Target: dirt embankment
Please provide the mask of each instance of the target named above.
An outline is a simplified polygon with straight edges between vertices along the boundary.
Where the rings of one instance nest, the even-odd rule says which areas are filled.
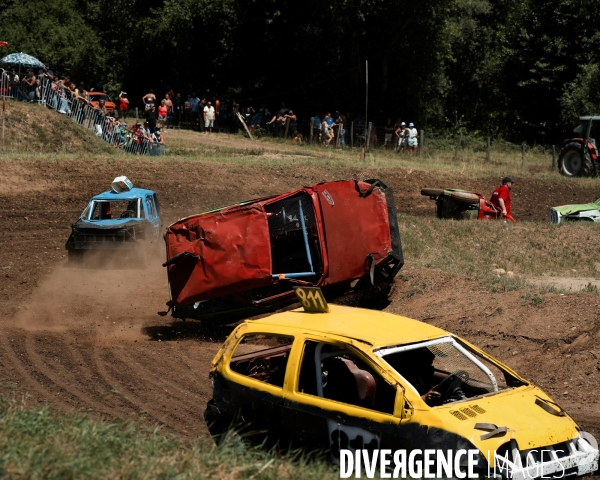
[[[156,315],[168,298],[165,272],[158,259],[151,259],[146,269],[69,267],[63,246],[73,222],[91,195],[106,189],[114,176],[127,173],[137,186],[157,190],[166,221],[217,206],[335,178],[347,178],[357,171],[309,167],[296,169],[292,175],[283,168],[131,159],[123,162],[98,161],[20,162],[3,165],[3,170],[20,188],[0,190],[0,260],[2,279],[0,283],[0,380],[3,390],[30,394],[35,401],[48,402],[66,409],[80,409],[106,417],[141,417],[188,436],[206,435],[202,414],[211,389],[207,376],[209,362],[230,329],[203,329],[198,323],[177,321]],[[405,270],[392,295],[387,310],[420,319],[451,330],[493,354],[547,390],[589,431],[600,438],[600,417],[598,413],[600,310],[598,297],[584,293],[569,295],[545,294],[542,302],[533,302],[518,292],[491,294],[472,278],[428,269],[413,270],[408,257]],[[430,172],[397,170],[379,172],[394,188],[399,211],[420,215],[433,215],[433,205],[418,192],[422,186],[448,186],[447,179]],[[516,211],[525,210],[525,197],[531,212],[546,209],[547,190],[555,186],[523,182],[514,201]],[[557,185],[553,203],[561,203],[572,194],[571,189]],[[475,182],[461,186],[486,192],[491,186]]]
[[[92,154],[110,154],[115,152],[114,148],[82,127],[77,125],[65,116],[36,103],[26,103],[10,100],[6,102],[5,133],[5,149],[10,152],[20,152],[67,153],[87,155]]]

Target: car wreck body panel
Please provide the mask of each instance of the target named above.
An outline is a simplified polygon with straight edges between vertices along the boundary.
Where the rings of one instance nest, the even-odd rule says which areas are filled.
[[[366,197],[360,197],[356,192],[354,182],[348,181],[319,185],[314,188],[320,195],[321,210],[325,226],[325,234],[327,246],[329,269],[327,278],[322,284],[331,284],[350,279],[358,278],[364,274],[367,255],[372,255],[374,263],[378,264],[385,260],[392,249],[386,199],[383,190],[375,189]],[[365,189],[370,186],[362,184]]]
[[[208,404],[205,416],[210,432],[218,437],[233,423],[242,432],[261,431],[253,440],[328,450],[333,460],[339,461],[339,449],[438,449],[442,450],[479,449],[477,469],[483,476],[488,472],[488,450],[503,457],[489,459],[490,472],[504,478],[533,478],[566,470],[568,474],[584,475],[598,469],[598,451],[582,437],[576,423],[540,389],[526,382],[510,369],[467,342],[440,329],[404,317],[378,312],[329,305],[330,313],[312,314],[297,310],[242,324],[232,333],[212,362],[213,398]],[[405,354],[414,354],[428,351],[433,359],[434,375],[460,376],[461,397],[449,397],[446,403],[429,405],[415,385],[414,372],[425,372],[419,363],[409,362]],[[456,353],[462,351],[474,359],[467,371],[438,370],[437,361],[459,365]],[[485,384],[487,374],[498,381]],[[548,457],[541,457],[541,449],[549,450]]]
[[[593,202],[586,204],[566,205],[562,206],[552,207],[550,210],[549,221],[556,224],[568,221],[585,221],[600,222],[600,198]]]
[[[294,300],[293,285],[331,286],[349,283],[364,276],[370,276],[373,283],[385,281],[390,282],[403,264],[400,237],[391,189],[378,179],[362,182],[349,180],[325,183],[275,196],[250,201],[181,219],[168,228],[165,237],[168,259],[165,263],[171,292],[169,304],[175,317],[229,322],[274,309]]]
[[[175,304],[184,304],[217,297],[253,287],[265,286],[271,284],[271,256],[266,213],[261,206],[252,205],[244,207],[222,211],[200,217],[193,217],[185,222],[179,222],[171,226],[166,232],[167,257],[172,258],[184,252],[192,254],[168,267],[172,299]]]

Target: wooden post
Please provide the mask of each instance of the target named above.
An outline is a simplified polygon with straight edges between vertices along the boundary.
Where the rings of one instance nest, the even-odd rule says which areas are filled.
[[[424,145],[424,130],[420,130],[420,138],[419,145],[418,156],[422,156],[423,149]]]
[[[236,112],[236,114],[238,118],[242,124],[246,132],[249,136],[250,139],[253,140],[253,138],[242,116],[239,112]]]
[[[310,124],[309,129],[310,127],[309,136],[309,144],[312,144],[313,142],[313,137],[314,121],[314,117],[311,117],[310,122]]]
[[[286,121],[286,125],[284,134],[284,138],[287,138],[288,136],[288,132],[290,123],[290,118],[287,118]]]
[[[366,150],[370,149],[369,148],[370,136],[371,136],[372,122],[369,122],[368,124],[368,128],[366,134],[367,134],[366,143]]]
[[[487,140],[487,145],[486,158],[486,162],[490,163],[490,151],[491,139],[488,135]]]
[[[351,122],[350,135],[350,148],[353,149],[353,140],[354,136],[353,131],[353,121]]]
[[[454,159],[456,159],[458,156],[458,152],[459,152],[462,140],[462,131],[459,136],[458,144],[457,145],[455,151]]]
[[[551,166],[552,171],[554,171],[556,167],[556,146],[554,145],[552,145],[552,168]]]
[[[137,106],[135,110],[136,112],[136,123],[139,122],[138,109],[138,108]]]
[[[524,166],[525,147],[525,142],[523,142],[522,145],[522,155],[521,168],[525,167]]]

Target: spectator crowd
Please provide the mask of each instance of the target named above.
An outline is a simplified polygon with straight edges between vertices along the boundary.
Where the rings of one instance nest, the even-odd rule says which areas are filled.
[[[365,118],[360,115],[343,114],[339,111],[327,112],[323,115],[318,112],[308,119],[300,120],[295,112],[284,103],[272,112],[265,103],[257,110],[250,105],[242,106],[234,99],[230,101],[217,95],[199,97],[195,92],[183,96],[168,87],[162,99],[157,96],[151,88],[141,99],[142,108],[138,115],[144,119],[143,123],[137,121],[128,126],[126,120],[132,109],[127,93],[122,91],[117,98],[117,104],[112,103],[107,95],[101,92],[87,92],[83,82],[75,83],[67,76],[60,78],[46,65],[35,74],[31,68],[20,79],[15,69],[1,70],[2,77],[0,87],[2,95],[26,101],[46,104],[81,123],[90,122],[89,118],[93,116],[93,131],[114,146],[136,153],[154,154],[158,147],[164,146],[163,131],[169,128],[191,128],[207,134],[215,131],[236,132],[245,127],[254,135],[288,138],[295,142],[309,141],[327,146],[333,145],[343,147],[348,143],[360,145],[368,144],[411,154],[417,151],[419,141],[417,130],[412,122],[407,124],[399,119],[395,123],[389,118],[382,128],[366,123]]]
[[[75,122],[84,126],[113,146],[135,154],[164,155],[164,138],[159,128],[150,128],[149,122],[135,122],[129,127],[126,120],[129,102],[125,91],[119,94],[119,107],[118,111],[107,95],[101,92],[87,92],[84,82],[75,83],[69,76],[58,77],[47,64],[36,73],[30,68],[20,77],[15,68],[8,69],[0,68],[0,94],[4,97],[12,98],[26,102],[36,102],[45,105],[69,117]]]

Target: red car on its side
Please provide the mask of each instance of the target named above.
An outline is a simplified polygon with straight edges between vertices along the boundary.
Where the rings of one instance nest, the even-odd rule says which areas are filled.
[[[300,285],[328,288],[335,286],[349,287],[352,281],[363,278],[363,283],[381,284],[391,282],[404,263],[392,189],[380,180],[355,181],[348,180],[323,183],[275,196],[260,198],[181,219],[168,227],[165,235],[167,260],[163,265],[167,267],[171,299],[168,303],[175,318],[191,318],[228,323],[249,316],[270,311],[295,301],[293,287]]]

